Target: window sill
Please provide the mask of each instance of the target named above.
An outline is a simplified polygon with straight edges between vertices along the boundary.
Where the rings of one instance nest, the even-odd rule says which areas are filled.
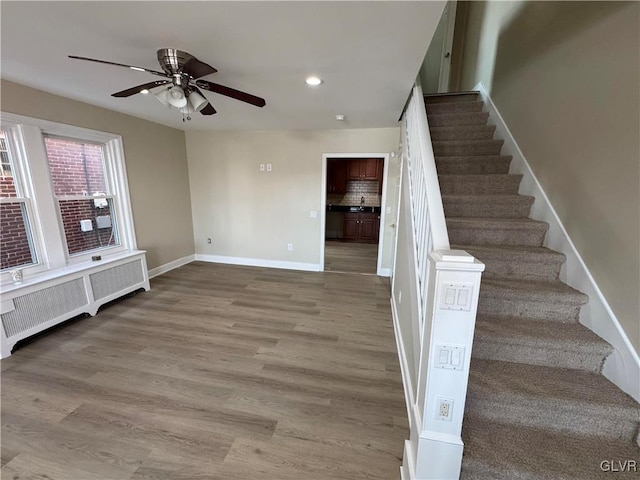
[[[8,283],[0,286],[0,293],[4,295],[17,292],[35,287],[39,288],[43,283],[57,280],[63,277],[79,273],[87,273],[93,269],[104,269],[104,266],[113,263],[140,255],[146,252],[138,249],[124,252],[105,256],[103,256],[102,260],[96,261],[89,260],[76,263],[60,268],[50,270],[27,277],[21,283],[17,284]]]

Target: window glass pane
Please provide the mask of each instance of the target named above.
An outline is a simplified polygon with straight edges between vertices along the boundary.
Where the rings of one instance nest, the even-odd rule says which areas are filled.
[[[26,212],[24,202],[0,203],[0,269],[4,270],[21,266],[31,265],[36,263],[36,258],[31,244]]]
[[[101,199],[73,200],[59,200],[60,209],[69,255],[77,254],[110,246],[120,245],[113,215],[113,208],[112,199]]]
[[[5,131],[0,130],[0,197],[6,198],[17,197],[17,196],[12,170],[11,162],[6,140],[7,136]]]
[[[102,145],[53,137],[45,137],[45,145],[55,196],[91,195],[107,193],[105,180]]]

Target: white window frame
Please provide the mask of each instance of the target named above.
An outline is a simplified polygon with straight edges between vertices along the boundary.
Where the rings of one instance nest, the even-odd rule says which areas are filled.
[[[21,161],[24,156],[24,147],[19,126],[6,124],[3,117],[1,128],[5,133],[5,140],[10,157],[14,186],[17,198],[2,199],[2,203],[13,203],[17,201],[24,204],[27,214],[27,223],[25,227],[29,235],[29,245],[36,262],[31,264],[18,266],[2,271],[0,275],[0,282],[3,284],[11,282],[11,270],[21,269],[25,276],[38,274],[47,270],[46,259],[41,238],[40,226],[35,213],[33,189],[28,172],[28,165]]]
[[[108,165],[107,159],[108,157],[106,143],[100,142],[89,141],[85,138],[70,137],[50,134],[50,132],[43,132],[43,136],[60,140],[67,140],[71,142],[83,142],[101,146],[103,159],[103,172],[106,191],[103,195],[92,195],[89,191],[87,195],[55,195],[55,187],[53,190],[53,195],[56,205],[59,225],[63,232],[63,239],[65,251],[68,259],[68,263],[72,264],[88,260],[94,255],[99,255],[113,253],[119,253],[126,249],[122,244],[119,225],[120,219],[117,204],[117,189],[112,179],[111,170]],[[110,200],[114,208],[111,212],[112,220],[112,228],[116,233],[119,244],[117,245],[101,247],[76,253],[69,253],[68,245],[66,237],[64,233],[64,227],[60,204],[61,201],[90,201],[99,199]],[[47,161],[50,169],[51,164]]]
[[[9,113],[1,112],[1,128],[6,131],[11,138],[13,148],[13,167],[21,174],[23,195],[29,199],[30,208],[29,215],[33,246],[36,252],[38,264],[22,267],[24,278],[35,277],[40,274],[83,263],[91,264],[91,256],[98,254],[106,259],[111,256],[137,250],[136,240],[128,186],[122,136]],[[104,161],[105,181],[109,188],[108,195],[97,197],[84,197],[82,199],[111,198],[113,203],[114,226],[117,230],[119,245],[101,248],[77,254],[69,255],[58,202],[53,190],[44,140],[45,135],[66,138],[71,140],[102,144]],[[6,271],[0,275],[1,285],[11,284],[10,272]],[[13,172],[15,177],[18,172]]]
[[[4,139],[0,139],[0,155],[5,152],[9,160],[9,163],[11,163],[9,143],[8,139]],[[5,162],[0,162],[0,176],[5,177],[7,176],[4,166]],[[1,144],[3,140],[4,140],[4,149]],[[13,172],[11,172],[12,177],[13,176]]]

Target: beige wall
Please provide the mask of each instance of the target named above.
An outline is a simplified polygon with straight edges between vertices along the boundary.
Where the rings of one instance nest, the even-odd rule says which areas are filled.
[[[640,350],[639,294],[640,290],[640,170],[639,149],[640,113],[640,79],[639,2],[470,2],[460,87],[469,90],[480,80],[485,85],[584,260],[637,351]]]
[[[399,141],[399,128],[310,131],[258,131],[246,132],[190,131],[186,132],[196,253],[200,254],[247,258],[271,261],[316,264],[320,262],[321,235],[322,171],[322,154],[327,153],[385,153],[397,150]],[[389,216],[387,224],[394,223],[395,199],[391,194],[389,204],[394,214]],[[273,172],[260,172],[259,163],[272,163]],[[391,161],[391,176],[397,176],[398,162]],[[391,252],[385,249],[385,265],[390,266]],[[396,180],[387,182],[387,188],[397,189]],[[318,211],[318,218],[309,218],[312,210]],[[292,253],[286,250],[288,242],[294,245]],[[206,237],[214,238],[212,244],[206,244]]]
[[[439,88],[439,81],[443,51],[444,36],[446,23],[449,19],[443,14],[438,23],[425,57],[420,70],[419,74],[421,86],[424,93],[437,93]]]
[[[2,80],[1,87],[2,98],[1,107],[3,111],[121,135],[123,139],[129,187],[138,247],[147,251],[147,262],[150,269],[194,253],[193,233],[184,132],[119,113],[29,88],[9,81]]]

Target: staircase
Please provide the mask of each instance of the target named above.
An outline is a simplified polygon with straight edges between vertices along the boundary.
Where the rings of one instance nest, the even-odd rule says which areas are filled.
[[[527,218],[535,198],[518,194],[521,175],[508,174],[511,157],[501,154],[503,140],[494,139],[495,126],[487,125],[488,116],[476,92],[427,96],[425,102],[451,247],[467,251],[486,264],[481,286],[463,430],[465,446],[461,478],[474,480],[519,479],[608,479],[617,468],[616,478],[637,478],[640,474],[640,450],[637,445],[639,410],[636,402],[601,375],[602,364],[612,350],[610,345],[578,323],[580,307],[588,302],[589,297],[559,281],[559,275],[565,256],[542,246],[548,227],[546,223]],[[637,472],[633,469],[628,460],[637,462]]]

